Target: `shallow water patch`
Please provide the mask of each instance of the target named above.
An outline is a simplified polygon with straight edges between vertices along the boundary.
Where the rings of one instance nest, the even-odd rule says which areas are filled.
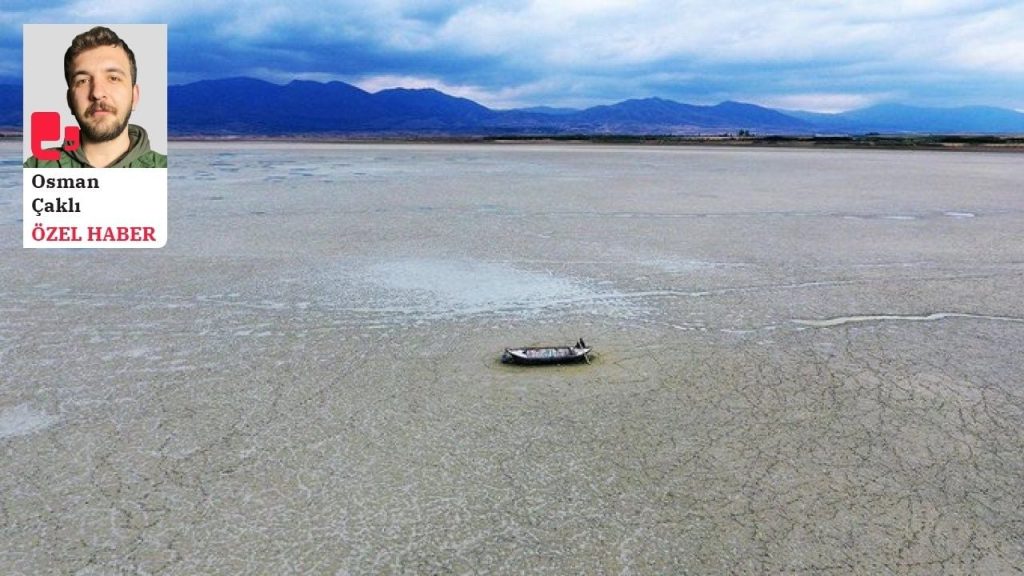
[[[592,297],[594,293],[573,280],[545,273],[521,270],[505,264],[465,260],[453,261],[430,259],[407,259],[380,263],[368,268],[367,279],[380,287],[400,292],[420,304],[431,307],[466,312],[501,309],[523,309],[543,307],[562,302],[570,302],[576,299]]]
[[[0,409],[0,439],[27,435],[48,428],[57,422],[58,418],[41,410],[36,409],[27,403]]]

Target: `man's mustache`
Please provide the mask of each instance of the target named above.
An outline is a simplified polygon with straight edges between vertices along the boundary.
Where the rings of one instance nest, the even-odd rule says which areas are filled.
[[[102,103],[95,103],[89,107],[86,111],[86,116],[91,116],[100,111],[116,114],[116,108]]]

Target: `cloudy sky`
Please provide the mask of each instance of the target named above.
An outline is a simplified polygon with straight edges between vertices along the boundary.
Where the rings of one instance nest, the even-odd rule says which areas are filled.
[[[735,100],[782,108],[836,112],[888,101],[939,106],[986,104],[1024,110],[1024,1],[986,0],[461,0],[326,0],[316,3],[255,0],[117,0],[41,3],[37,0],[4,0],[0,15],[0,80],[20,83],[22,23],[168,23],[170,83],[233,76],[250,76],[281,83],[294,79],[342,80],[372,91],[390,87],[432,87],[497,108],[544,105],[582,107],[653,95],[700,105]]]

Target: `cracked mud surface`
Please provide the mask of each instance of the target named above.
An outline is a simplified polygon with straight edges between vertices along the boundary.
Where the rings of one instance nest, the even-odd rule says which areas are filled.
[[[1024,297],[1024,177],[1018,155],[830,151],[504,146],[239,146],[223,153],[204,143],[172,148],[170,240],[160,251],[45,251],[20,249],[20,168],[0,165],[0,512],[0,574],[460,573],[1019,574],[1024,563]],[[572,342],[582,335],[598,351],[592,365],[527,370],[498,364],[504,346]]]

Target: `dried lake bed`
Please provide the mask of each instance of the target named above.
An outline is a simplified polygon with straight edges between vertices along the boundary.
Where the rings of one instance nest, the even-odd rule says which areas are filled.
[[[2,574],[468,573],[1016,574],[1024,564],[1024,176],[1019,154],[573,145],[307,144],[171,143],[168,246],[159,250],[22,250],[20,143],[0,147],[0,563]],[[593,364],[528,370],[499,364],[503,346],[571,342],[582,336],[597,350]]]

